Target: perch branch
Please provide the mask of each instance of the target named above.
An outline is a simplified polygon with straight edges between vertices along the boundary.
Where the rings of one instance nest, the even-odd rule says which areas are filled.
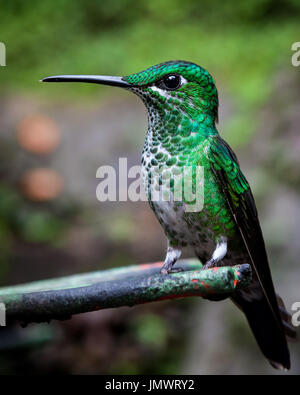
[[[164,276],[159,273],[162,263],[145,264],[113,269],[42,281],[22,285],[0,288],[0,302],[5,304],[7,322],[18,320],[23,325],[33,322],[42,322],[54,319],[62,320],[71,318],[71,315],[108,308],[127,306],[168,299],[196,296],[207,298],[217,295],[232,294],[236,289],[245,287],[251,282],[251,269],[248,264],[204,270],[200,270],[202,266],[197,259],[180,260],[179,264],[185,271]]]

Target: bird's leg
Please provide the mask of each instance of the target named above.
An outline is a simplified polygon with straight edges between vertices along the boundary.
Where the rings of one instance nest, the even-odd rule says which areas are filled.
[[[225,256],[227,252],[227,238],[223,236],[221,236],[218,240],[216,246],[216,247],[210,259],[203,265],[202,270],[208,269],[213,267],[217,266],[217,263],[222,260]]]
[[[160,271],[161,274],[165,274],[183,271],[183,269],[181,268],[173,268],[172,270],[173,265],[174,265],[181,255],[181,249],[173,247],[169,245],[168,246],[166,257],[163,265]]]

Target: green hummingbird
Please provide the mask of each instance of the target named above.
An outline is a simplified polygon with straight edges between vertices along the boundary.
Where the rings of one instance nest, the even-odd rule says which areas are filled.
[[[183,248],[187,246],[192,247],[196,255],[204,264],[203,268],[208,268],[249,263],[253,270],[253,278],[249,288],[238,290],[230,296],[233,301],[244,313],[261,350],[272,366],[278,369],[290,369],[290,358],[286,337],[295,337],[295,331],[289,322],[290,318],[281,299],[275,292],[262,233],[255,203],[250,187],[240,167],[236,155],[227,143],[220,137],[216,125],[218,118],[218,93],[212,76],[203,68],[193,63],[185,61],[169,61],[151,67],[143,71],[124,77],[73,75],[56,76],[44,78],[43,82],[87,82],[121,87],[133,92],[143,100],[148,114],[148,130],[142,154],[142,167],[143,183],[148,195],[149,203],[166,234],[168,245],[165,260],[161,270],[162,276],[179,269],[172,268],[180,256]],[[175,200],[174,194],[183,181],[186,168],[191,168],[190,177],[193,188],[202,182],[203,200],[200,210],[190,210],[185,198]],[[152,199],[153,191],[158,190],[167,182],[169,186],[170,198],[165,200],[161,193],[157,199]],[[199,167],[204,170],[201,182],[197,178],[194,170]]]

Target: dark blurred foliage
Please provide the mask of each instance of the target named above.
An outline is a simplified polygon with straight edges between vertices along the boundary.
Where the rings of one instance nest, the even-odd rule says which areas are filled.
[[[162,303],[151,307],[137,308],[120,308],[117,315],[114,310],[107,310],[100,313],[90,313],[74,317],[71,321],[64,322],[59,325],[53,324],[50,328],[44,325],[39,328],[30,327],[21,332],[15,327],[11,346],[4,348],[4,342],[0,340],[1,357],[0,374],[5,374],[13,372],[21,374],[28,374],[32,372],[60,374],[172,374],[180,368],[180,359],[184,354],[186,339],[181,334],[189,331],[193,321],[180,319],[184,314],[192,312],[190,303],[182,301],[174,305]],[[6,345],[9,340],[9,336],[5,335]]]
[[[291,43],[300,40],[300,2],[296,0],[250,0],[246,1],[190,0],[185,2],[178,0],[95,0],[27,1],[16,0],[1,3],[0,41],[6,44],[7,54],[6,67],[0,67],[1,96],[0,101],[0,283],[6,285],[74,273],[164,259],[165,242],[163,233],[146,203],[96,202],[96,168],[103,164],[117,166],[117,157],[128,157],[129,165],[138,165],[146,127],[145,111],[135,98],[119,90],[83,84],[55,85],[37,83],[39,79],[52,74],[129,74],[163,61],[179,58],[194,61],[208,69],[215,77],[220,94],[220,132],[237,152],[256,197],[277,288],[285,300],[288,308],[299,299],[299,247],[300,217],[299,194],[300,151],[299,128],[300,85],[299,69],[291,66]],[[219,303],[186,300],[160,303],[81,315],[63,323],[54,322],[49,325],[32,325],[25,329],[14,327],[0,332],[0,373],[78,373],[116,373],[125,374],[146,373],[274,373],[259,352],[247,325],[239,312],[229,302]],[[53,120],[62,134],[61,144],[47,156],[25,151],[19,144],[17,136],[18,125],[24,118],[40,114]],[[56,199],[36,202],[23,192],[21,179],[27,171],[36,168],[51,169],[61,176],[64,183],[62,193]],[[293,349],[293,373],[300,372],[300,357],[297,344]]]
[[[45,245],[54,246],[58,243],[63,234],[69,227],[70,222],[75,216],[77,212],[76,206],[71,204],[67,206],[47,204],[34,204],[22,197],[17,189],[11,186],[4,185],[0,185],[0,279],[0,283],[3,283],[10,265],[17,256],[17,249],[23,244],[33,248]]]

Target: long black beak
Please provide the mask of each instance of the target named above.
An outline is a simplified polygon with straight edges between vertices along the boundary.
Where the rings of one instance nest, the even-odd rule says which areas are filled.
[[[62,75],[60,76],[53,76],[47,77],[42,79],[41,82],[78,82],[93,83],[105,85],[116,86],[125,88],[128,87],[133,86],[127,82],[121,77],[108,76],[86,75]]]

